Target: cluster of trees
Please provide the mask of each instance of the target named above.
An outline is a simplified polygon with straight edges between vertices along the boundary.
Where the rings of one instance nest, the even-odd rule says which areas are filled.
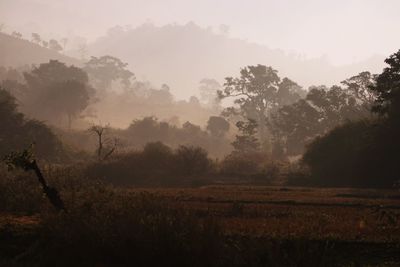
[[[46,121],[54,125],[70,128],[73,122],[81,118],[111,122],[116,126],[124,127],[134,118],[154,115],[162,119],[177,120],[177,115],[181,116],[183,120],[190,120],[203,125],[211,114],[218,114],[219,108],[216,98],[216,90],[212,92],[218,85],[216,81],[208,79],[201,82],[200,90],[203,96],[202,101],[193,96],[189,101],[175,101],[168,85],[163,84],[160,89],[154,88],[149,82],[136,81],[133,73],[127,68],[127,64],[117,58],[109,56],[93,57],[81,68],[70,66],[56,60],[52,60],[30,69],[17,70],[0,67],[0,84],[15,96],[21,104],[19,109],[30,116],[40,120]]]
[[[102,178],[106,181],[114,184],[125,185],[165,185],[190,183],[195,182],[197,177],[202,177],[204,180],[204,175],[209,174],[212,169],[212,162],[208,155],[207,151],[200,147],[188,146],[180,146],[174,149],[160,142],[152,142],[145,145],[143,150],[131,151],[125,154],[121,154],[117,157],[109,161],[95,163],[89,166],[86,172],[89,177]]]
[[[333,186],[389,187],[399,182],[400,168],[398,162],[398,155],[400,148],[399,136],[400,131],[400,50],[385,60],[388,65],[383,72],[375,77],[372,83],[362,83],[357,80],[357,84],[365,85],[368,99],[372,94],[374,101],[367,103],[376,117],[347,123],[334,129],[326,135],[318,138],[311,143],[303,157],[303,161],[309,166],[311,173],[311,181],[315,184]],[[354,87],[351,83],[349,87]]]
[[[303,161],[310,169],[314,181],[324,185],[350,185],[386,186],[395,182],[399,170],[396,166],[395,158],[400,145],[396,138],[400,132],[399,120],[400,110],[400,51],[385,60],[389,66],[378,76],[366,71],[343,81],[340,86],[312,86],[305,90],[295,82],[286,77],[281,78],[275,69],[263,65],[249,66],[242,69],[238,77],[227,77],[223,85],[212,79],[202,79],[199,85],[200,99],[192,97],[187,101],[175,101],[168,85],[164,84],[159,88],[153,87],[149,82],[137,81],[133,72],[128,69],[128,64],[113,56],[93,57],[81,68],[53,60],[23,71],[0,67],[0,80],[2,104],[0,114],[6,130],[1,130],[2,154],[25,143],[29,139],[40,143],[37,137],[39,133],[46,137],[46,144],[40,144],[41,149],[53,157],[62,149],[58,139],[42,121],[69,128],[81,118],[88,119],[109,121],[118,126],[125,125],[124,129],[111,129],[111,133],[128,148],[140,148],[151,142],[163,142],[174,149],[182,145],[203,147],[213,155],[221,158],[234,149],[225,164],[239,166],[237,159],[248,158],[264,158],[263,154],[268,158],[281,159],[304,154]],[[38,34],[32,34],[32,40],[38,44],[43,42]],[[232,105],[223,109],[222,100],[230,98]],[[236,126],[235,139],[230,141],[232,124]],[[385,178],[377,179],[383,173]],[[19,111],[34,119],[29,119]],[[180,119],[187,122],[181,124]]]
[[[272,161],[264,155],[254,154],[249,157],[238,154],[231,154],[222,158],[220,161],[212,160],[209,156],[208,151],[198,146],[186,145],[181,145],[175,148],[158,141],[159,142],[149,142],[140,150],[131,150],[125,153],[120,153],[106,161],[97,161],[87,166],[86,173],[88,177],[99,178],[110,183],[120,185],[137,185],[141,186],[168,185],[197,185],[211,183],[217,181],[223,181],[232,182],[243,181],[265,184],[269,184],[278,177],[280,170],[280,166]]]
[[[82,69],[72,66],[68,66],[56,60],[51,60],[47,63],[41,64],[37,67],[34,67],[31,71],[23,73],[23,82],[16,80],[2,80],[1,85],[15,95],[21,103],[20,109],[25,113],[37,119],[59,125],[64,123],[70,127],[73,120],[79,116],[88,106],[94,94],[94,90],[89,84],[88,75]]]
[[[369,111],[376,97],[374,92],[368,89],[374,82],[375,76],[367,72],[363,72],[342,82],[342,86],[333,86],[329,89],[325,86],[312,86],[306,92],[296,83],[287,78],[281,79],[273,68],[260,65],[255,66],[249,66],[241,70],[240,77],[236,78],[228,77],[223,90],[218,91],[219,97],[223,99],[229,97],[234,99],[234,106],[226,108],[222,114],[235,122],[239,133],[233,143],[234,148],[239,152],[261,152],[268,153],[279,159],[302,154],[307,144],[317,137],[325,134],[335,127],[344,123],[349,120],[357,120],[363,118],[367,118],[371,116]]]
[[[154,117],[148,117],[138,120],[134,120],[132,124],[127,129],[123,131],[122,135],[127,142],[134,147],[142,147],[147,143],[160,141],[172,147],[177,147],[180,145],[189,145],[203,147],[214,156],[221,157],[225,154],[230,151],[230,143],[227,135],[230,125],[223,117],[211,116],[207,123],[206,129],[204,130],[199,126],[187,121],[180,127],[174,126],[167,122],[159,121]]]
[[[48,48],[57,52],[61,52],[61,51],[65,50],[68,40],[67,38],[62,38],[59,42],[55,39],[50,39],[49,41],[43,40],[41,36],[37,33],[32,33],[31,36],[31,42],[41,46],[45,48]],[[17,31],[13,31],[10,36],[20,39],[24,38],[23,37],[22,33],[21,33]],[[0,31],[1,33],[1,28]]]
[[[50,39],[49,41],[42,40],[41,36],[37,33],[32,33],[31,37],[31,41],[46,48],[48,48],[58,52],[64,51],[69,40],[66,38],[62,38],[60,41],[60,42],[54,39]]]
[[[38,157],[42,159],[46,159],[52,161],[58,161],[63,160],[63,156],[65,156],[63,146],[59,140],[47,125],[39,121],[26,118],[22,113],[18,112],[16,100],[9,92],[1,88],[0,89],[0,119],[1,123],[0,140],[0,158],[2,158],[9,153],[13,151],[22,149],[33,143],[35,144],[35,152]]]

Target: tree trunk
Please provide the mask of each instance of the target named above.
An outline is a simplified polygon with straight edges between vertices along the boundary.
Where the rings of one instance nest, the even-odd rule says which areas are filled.
[[[49,187],[40,170],[35,160],[31,163],[31,168],[33,169],[35,173],[38,178],[38,180],[42,187],[42,189],[44,193],[54,207],[58,210],[62,210],[66,211],[65,206],[62,200],[59,195],[58,191],[55,188]]]

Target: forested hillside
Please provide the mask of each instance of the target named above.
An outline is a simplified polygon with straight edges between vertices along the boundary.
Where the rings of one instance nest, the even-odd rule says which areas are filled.
[[[54,50],[44,47],[40,45],[27,40],[9,35],[8,34],[0,33],[0,66],[11,67],[20,67],[25,65],[38,64],[49,61],[50,59],[54,59],[59,60],[66,63],[71,64],[79,65],[80,64],[79,60],[66,56]]]
[[[281,75],[290,77],[304,87],[323,84],[330,85],[336,84],[345,79],[362,71],[367,70],[373,73],[381,72],[383,65],[384,56],[373,56],[362,62],[355,64],[343,66],[333,66],[326,58],[318,58],[312,59],[304,58],[297,54],[278,49],[272,49],[267,46],[253,43],[240,39],[232,38],[227,35],[216,33],[210,29],[203,28],[193,23],[182,25],[171,24],[159,27],[149,23],[135,28],[115,27],[109,30],[107,34],[88,46],[88,54],[97,56],[110,55],[117,57],[128,63],[130,67],[137,77],[143,77],[157,84],[168,84],[174,94],[180,98],[187,98],[195,92],[199,81],[204,78],[212,78],[222,82],[225,77],[236,74],[242,66],[260,64],[274,67],[279,70]],[[79,52],[75,52],[74,56],[79,57]]]

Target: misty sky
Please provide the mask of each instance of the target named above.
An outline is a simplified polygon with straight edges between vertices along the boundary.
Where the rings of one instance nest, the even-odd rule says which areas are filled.
[[[400,47],[400,14],[400,0],[248,0],[244,1],[230,0],[0,0],[0,22],[6,25],[6,32],[15,29],[27,34],[36,31],[45,36],[60,38],[66,36],[78,35],[87,37],[90,41],[102,35],[112,26],[130,24],[134,26],[150,21],[157,25],[172,23],[185,24],[191,20],[204,27],[212,26],[217,32],[220,24],[230,25],[230,36],[245,39],[271,47],[295,51],[308,57],[317,57],[325,55],[335,64],[349,63],[367,58],[375,54],[389,55]]]

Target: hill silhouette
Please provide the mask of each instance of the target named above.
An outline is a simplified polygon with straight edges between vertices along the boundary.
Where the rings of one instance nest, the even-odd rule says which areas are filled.
[[[38,64],[42,63],[47,62],[51,59],[55,59],[64,62],[68,64],[81,65],[80,61],[76,59],[66,56],[55,51],[41,46],[24,39],[17,38],[10,35],[4,33],[0,33],[0,66],[9,67],[20,67],[25,65]]]
[[[130,68],[138,78],[144,78],[158,84],[167,83],[178,98],[187,97],[197,92],[198,82],[203,78],[213,78],[222,83],[227,76],[237,76],[241,67],[248,65],[262,64],[274,67],[278,70],[281,77],[287,76],[301,85],[306,87],[315,84],[324,84],[329,85],[336,84],[343,80],[360,72],[366,70],[373,72],[380,72],[383,66],[383,56],[374,56],[367,60],[355,64],[343,66],[333,66],[326,58],[305,59],[295,54],[289,54],[282,50],[269,48],[263,45],[254,44],[244,40],[232,38],[224,34],[218,34],[209,29],[202,28],[192,22],[185,25],[172,24],[160,27],[147,23],[135,28],[125,28],[117,26],[109,30],[105,36],[100,38],[88,47],[89,53],[94,56],[109,55],[116,56],[129,63]]]

